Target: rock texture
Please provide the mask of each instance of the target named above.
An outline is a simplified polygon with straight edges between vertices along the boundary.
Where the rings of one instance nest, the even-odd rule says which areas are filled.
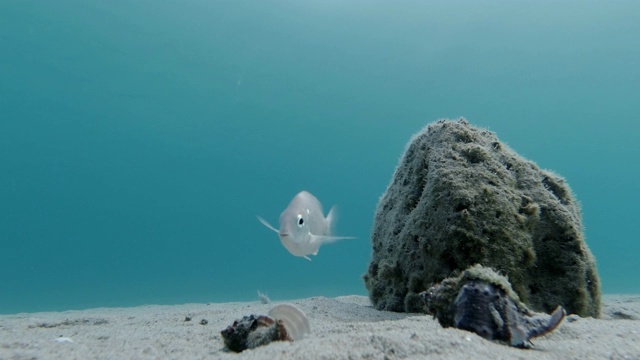
[[[378,204],[372,236],[373,256],[364,280],[374,307],[383,310],[415,312],[424,310],[419,293],[449,277],[456,276],[478,263],[508,277],[510,286],[522,302],[534,311],[551,312],[560,304],[570,314],[599,317],[601,301],[600,285],[594,259],[584,240],[579,204],[563,178],[549,171],[539,169],[536,164],[521,157],[500,141],[492,132],[470,126],[466,119],[455,121],[440,121],[426,127],[411,140],[396,170],[390,185]]]

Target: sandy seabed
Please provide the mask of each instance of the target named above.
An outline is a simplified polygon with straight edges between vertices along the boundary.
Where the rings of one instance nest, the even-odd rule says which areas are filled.
[[[345,296],[334,298],[317,297],[287,301],[297,306],[306,313],[310,321],[312,333],[301,340],[293,342],[277,342],[240,353],[226,351],[220,332],[236,319],[252,314],[264,314],[279,301],[268,304],[250,302],[144,306],[127,308],[101,308],[78,311],[27,313],[0,316],[0,359],[306,359],[579,359],[640,359],[640,295],[609,295],[604,297],[603,316],[599,319],[570,316],[553,333],[533,340],[534,348],[528,350],[518,349],[488,341],[472,333],[452,328],[442,328],[432,316],[378,311],[372,308],[368,298],[363,296]]]

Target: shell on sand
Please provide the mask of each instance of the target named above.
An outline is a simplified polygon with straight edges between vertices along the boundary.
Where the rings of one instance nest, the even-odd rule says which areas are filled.
[[[291,304],[278,304],[269,311],[268,316],[277,320],[281,320],[283,323],[288,333],[292,340],[298,340],[303,339],[304,335],[311,332],[309,322],[307,317],[301,309]]]

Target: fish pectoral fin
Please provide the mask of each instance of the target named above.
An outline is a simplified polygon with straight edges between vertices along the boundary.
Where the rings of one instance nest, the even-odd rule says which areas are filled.
[[[311,245],[318,246],[325,244],[334,242],[339,240],[348,239],[355,239],[355,237],[344,237],[330,236],[312,235],[311,233],[310,241]]]
[[[265,226],[275,232],[279,234],[279,230],[276,229],[267,222],[266,220],[259,216],[256,216],[259,221]]]

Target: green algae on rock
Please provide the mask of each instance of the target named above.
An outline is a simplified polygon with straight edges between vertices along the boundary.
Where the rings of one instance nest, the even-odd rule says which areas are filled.
[[[489,131],[473,127],[464,118],[457,121],[439,121],[429,125],[412,138],[376,211],[372,236],[373,256],[363,280],[376,309],[409,312],[423,311],[423,302],[418,294],[452,276],[457,276],[477,263],[508,276],[510,286],[521,301],[533,310],[549,313],[560,305],[570,314],[599,317],[601,301],[600,284],[594,258],[584,240],[579,204],[563,178],[521,157]]]

